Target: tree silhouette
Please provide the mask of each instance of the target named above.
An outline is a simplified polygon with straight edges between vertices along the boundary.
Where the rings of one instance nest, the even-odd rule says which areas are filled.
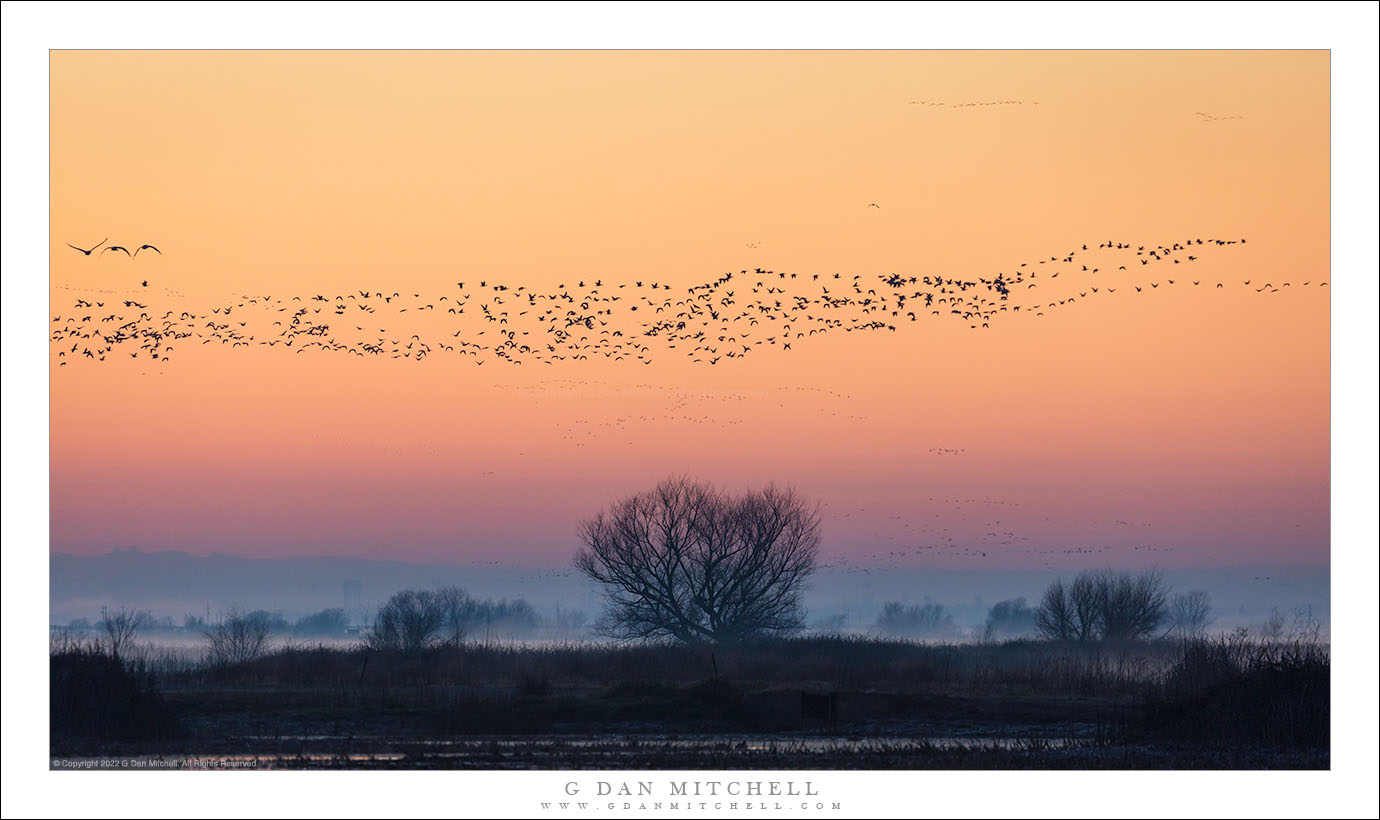
[[[378,608],[376,615],[364,635],[364,642],[371,650],[417,652],[435,643],[446,624],[448,598],[439,590],[421,590],[409,589],[397,592]]]
[[[955,630],[952,616],[946,613],[942,605],[931,603],[907,606],[900,602],[885,602],[876,622],[876,627],[882,634],[895,637],[910,636],[933,636],[939,634],[952,634]]]
[[[799,597],[805,580],[815,567],[819,540],[820,518],[817,505],[809,505],[793,489],[771,486],[733,497],[685,477],[665,479],[655,489],[627,497],[580,524],[577,531],[583,545],[574,559],[575,568],[604,587],[609,606],[596,629],[601,634],[625,640],[671,637],[687,643],[733,642],[788,632],[803,625]]]
[[[1103,640],[1136,640],[1150,637],[1168,614],[1167,586],[1158,570],[1147,570],[1137,575],[1109,570],[1081,572],[1069,585],[1057,580],[1049,586],[1034,614],[1035,625],[1040,634],[1051,640],[1089,642]]]
[[[984,640],[1018,637],[1028,634],[1036,629],[1035,610],[1029,609],[1023,596],[998,602],[991,607],[986,618],[982,635]]]
[[[101,626],[106,635],[105,643],[113,657],[119,658],[122,650],[131,645],[137,632],[152,620],[149,612],[141,610],[132,610],[122,607],[116,612],[109,611],[106,607],[102,607],[102,615]]]
[[[1133,640],[1151,637],[1168,615],[1168,589],[1160,573],[1150,569],[1133,577],[1129,574],[1104,571],[1099,577],[1100,637],[1105,640]]]
[[[1048,586],[1040,603],[1035,612],[1035,623],[1037,631],[1047,639],[1058,641],[1073,640],[1074,632],[1071,610],[1068,600],[1067,589],[1061,580],[1056,580]]]
[[[1200,635],[1206,630],[1211,618],[1211,599],[1209,593],[1203,590],[1194,590],[1175,595],[1172,600],[1170,617],[1173,631],[1182,637],[1195,637]]]
[[[272,629],[272,619],[270,613],[262,610],[246,613],[233,609],[221,617],[220,621],[203,633],[207,639],[210,661],[214,666],[231,666],[255,660],[264,654],[267,649]]]

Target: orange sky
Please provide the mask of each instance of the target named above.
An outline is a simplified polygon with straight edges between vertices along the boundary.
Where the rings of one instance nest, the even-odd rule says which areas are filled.
[[[1089,245],[1095,276],[1072,266],[1037,291],[1048,300],[1104,289],[1045,316],[1006,314],[983,330],[940,316],[879,334],[831,334],[710,366],[663,354],[651,364],[605,361],[498,367],[440,354],[418,361],[183,343],[168,362],[61,360],[52,345],[51,548],[88,554],[119,545],[258,555],[342,554],[446,562],[569,563],[577,519],[674,471],[737,487],[777,479],[826,504],[825,557],[866,566],[905,546],[907,566],[1016,567],[1111,565],[1323,564],[1328,554],[1328,278],[1328,53],[1320,52],[54,52],[51,64],[52,317],[72,317],[74,300],[137,300],[154,309],[207,313],[246,294],[332,295],[368,289],[435,297],[477,279],[548,291],[577,280],[655,280],[684,288],[754,266],[809,275],[990,277]],[[1203,251],[1182,276],[1143,273],[1097,243],[1167,244],[1198,236],[1249,240]],[[158,245],[164,255],[78,254],[104,237],[121,246]],[[387,330],[407,336],[430,325],[394,314]],[[1293,286],[1257,294],[1263,281]]]

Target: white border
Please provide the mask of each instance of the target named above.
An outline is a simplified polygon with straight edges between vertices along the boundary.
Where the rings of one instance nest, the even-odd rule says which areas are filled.
[[[3,6],[3,459],[3,797],[5,816],[223,816],[267,813],[312,816],[521,816],[533,810],[527,797],[557,792],[568,779],[596,780],[595,773],[323,773],[292,775],[51,773],[46,766],[46,685],[36,670],[46,654],[45,634],[33,622],[47,611],[47,330],[37,304],[47,304],[47,50],[51,48],[1208,48],[1331,48],[1333,73],[1333,509],[1334,767],[1331,773],[816,773],[845,804],[843,815],[1149,816],[1154,815],[1373,816],[1377,813],[1376,512],[1377,483],[1376,8],[1373,4],[1232,3],[1038,4],[548,4],[8,3]]]

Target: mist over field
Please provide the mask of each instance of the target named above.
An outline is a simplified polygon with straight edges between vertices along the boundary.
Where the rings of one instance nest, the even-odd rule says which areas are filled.
[[[548,620],[563,612],[583,614],[591,624],[605,605],[597,586],[568,568],[543,569],[492,566],[438,565],[333,557],[258,559],[219,554],[199,556],[177,551],[149,552],[129,548],[95,556],[51,555],[50,625],[63,626],[83,617],[95,624],[103,607],[147,610],[155,619],[167,617],[180,627],[186,615],[214,618],[229,609],[270,611],[292,621],[327,608],[344,608],[355,626],[364,624],[380,603],[401,589],[458,586],[478,599],[524,599]],[[992,605],[1022,596],[1033,607],[1050,581],[1075,575],[1044,570],[982,571],[891,569],[880,571],[824,569],[812,573],[804,598],[807,630],[827,632],[864,632],[872,630],[885,603],[940,604],[953,619],[955,630],[945,637],[960,639],[979,634]],[[1262,566],[1215,569],[1166,569],[1164,575],[1173,592],[1204,590],[1211,596],[1213,629],[1258,628],[1276,609],[1287,617],[1307,606],[1326,632],[1330,627],[1330,586],[1328,570]],[[563,630],[567,637],[581,637],[588,629]]]

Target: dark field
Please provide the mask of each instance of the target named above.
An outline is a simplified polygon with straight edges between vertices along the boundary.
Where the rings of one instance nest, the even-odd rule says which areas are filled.
[[[134,757],[145,763],[207,766],[207,761],[261,768],[674,769],[1111,769],[1329,768],[1330,664],[1326,645],[1303,641],[1265,643],[1236,634],[1207,639],[1088,646],[1036,642],[942,645],[839,638],[805,638],[748,645],[607,647],[584,644],[527,648],[469,645],[398,654],[339,647],[287,648],[233,667],[191,663],[146,650],[122,661],[81,643],[57,647],[52,654],[51,751],[55,758]]]

